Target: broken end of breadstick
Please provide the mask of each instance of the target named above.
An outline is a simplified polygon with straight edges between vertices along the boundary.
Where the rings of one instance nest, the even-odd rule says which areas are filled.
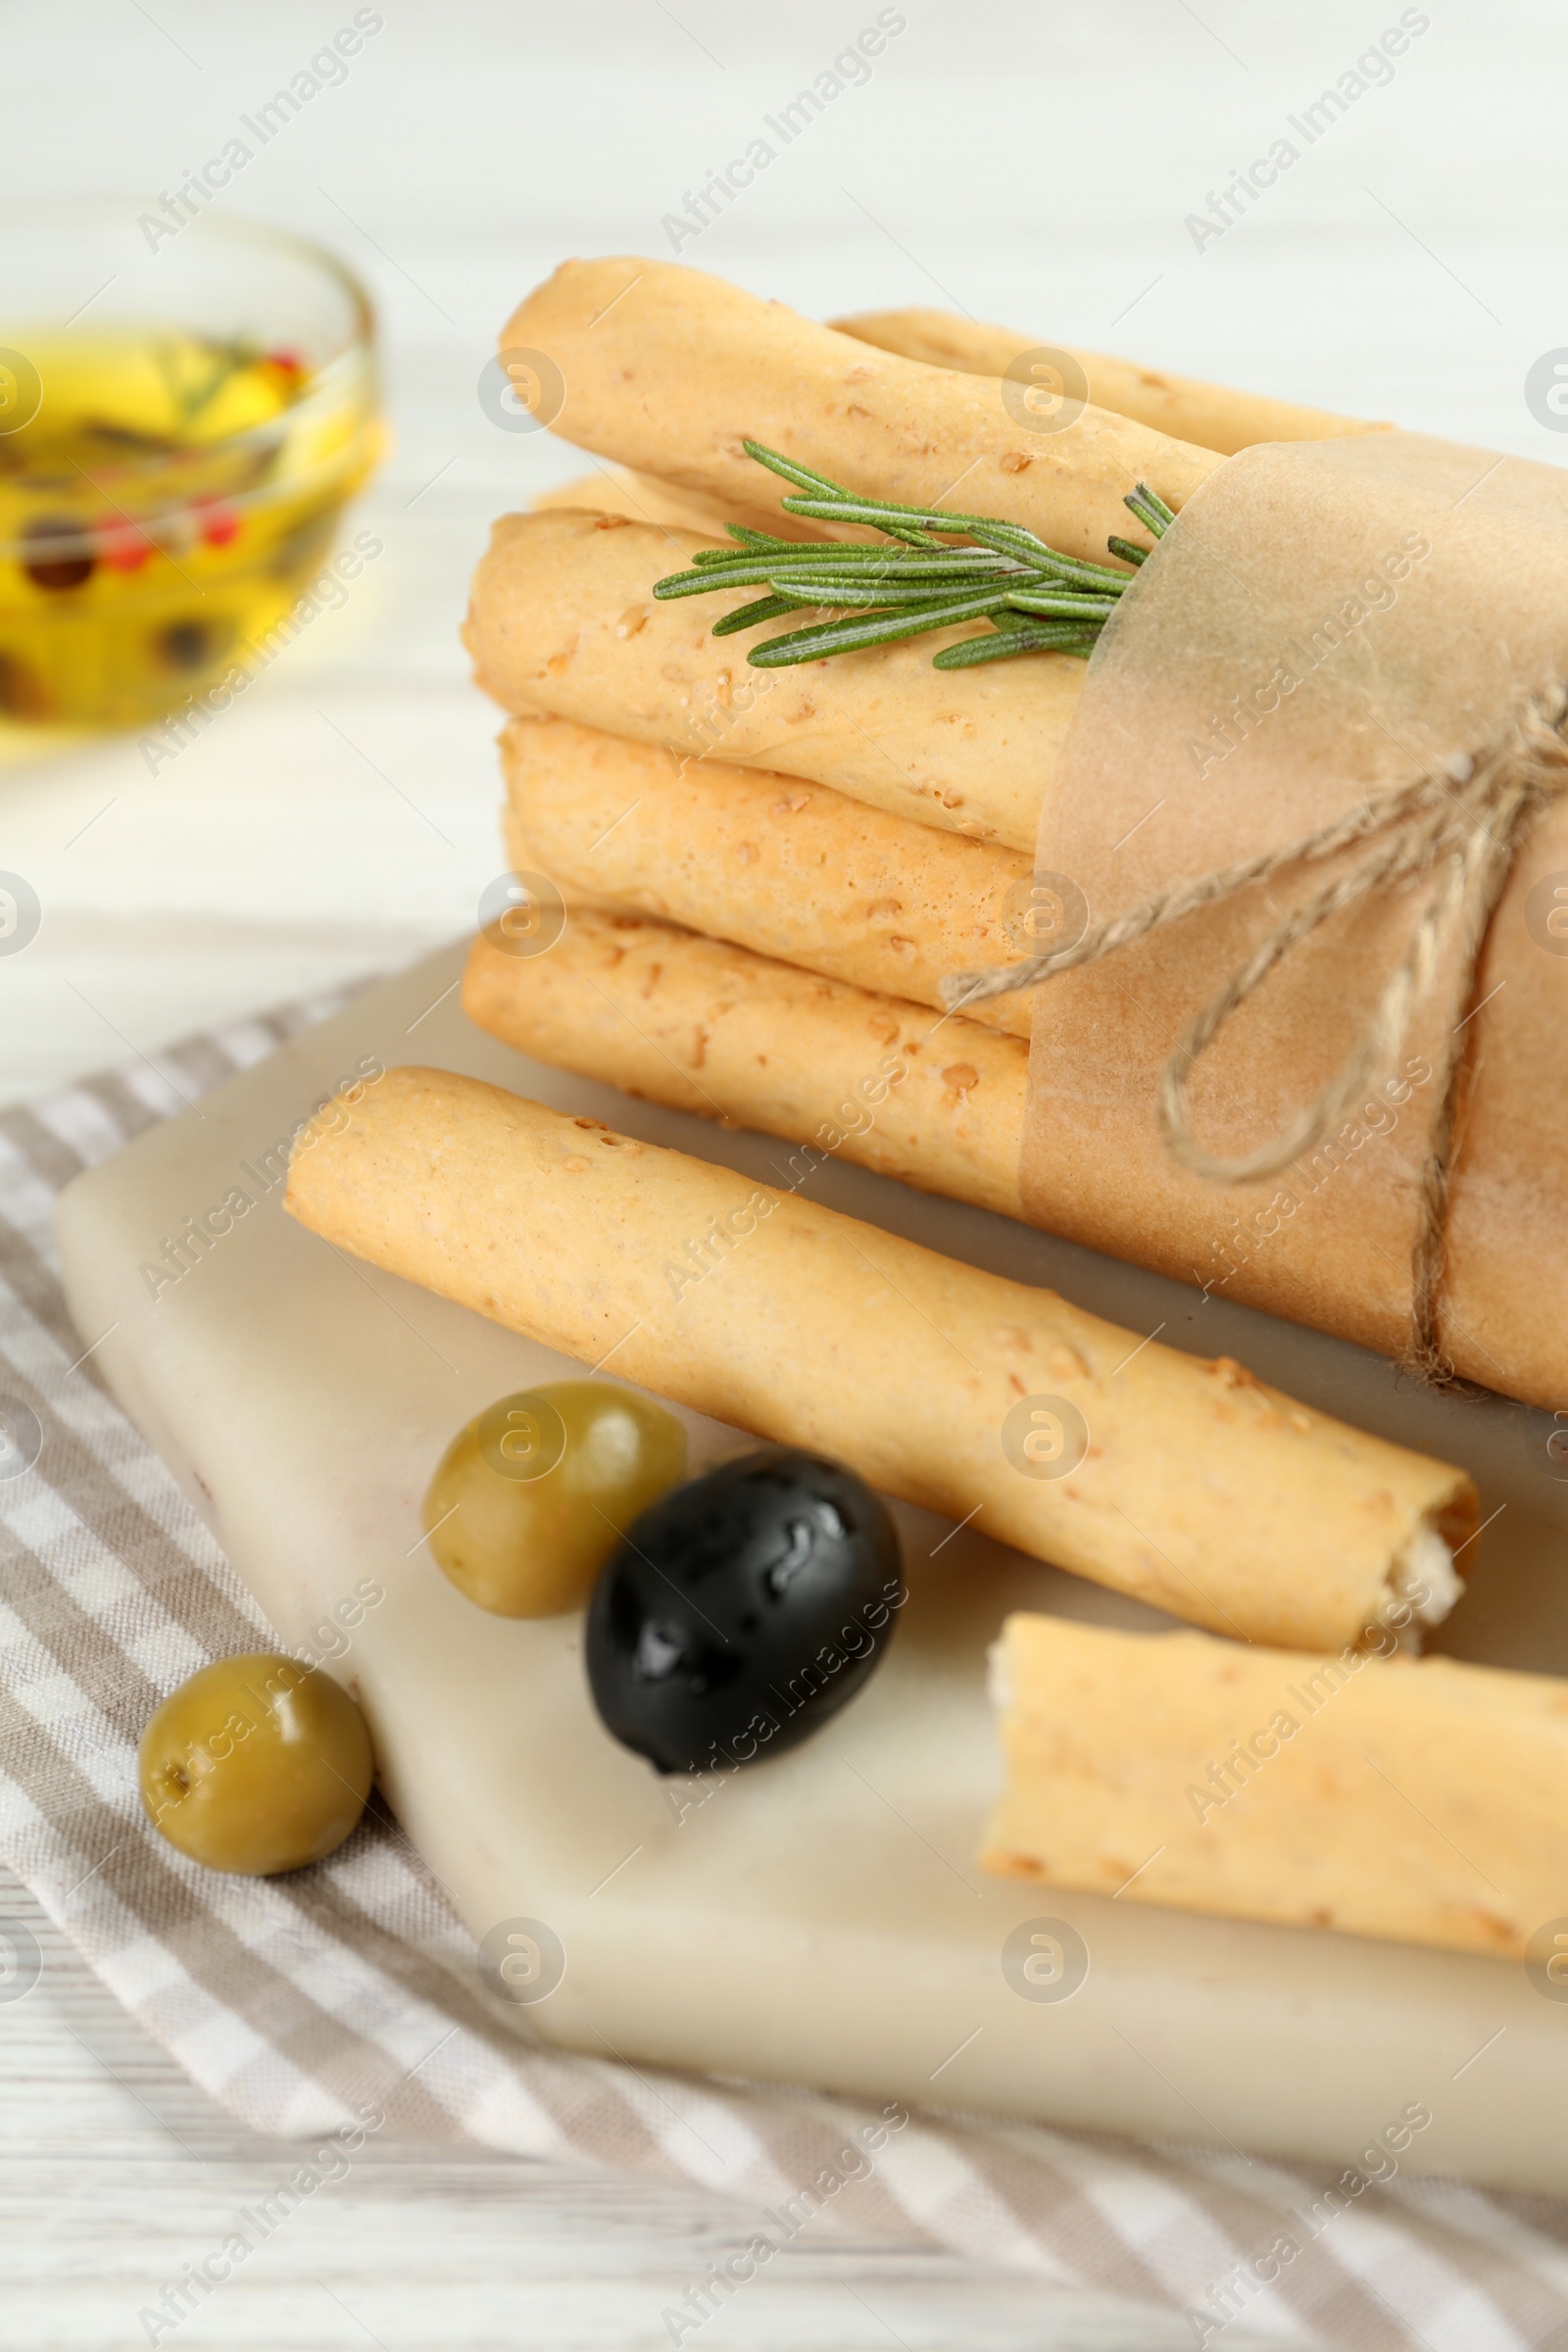
[[[1245,1644],[1199,1633],[1131,1634],[1030,1613],[1009,1616],[992,1655],[992,1689],[1008,1778],[984,1833],[980,1863],[999,1875],[1203,1912],[1518,1958],[1541,1922],[1568,1914],[1568,1682],[1440,1658],[1416,1659],[1351,1644],[1327,1655]]]
[[[1396,1557],[1390,1575],[1387,1597],[1378,1621],[1390,1623],[1389,1611],[1408,1602],[1414,1621],[1412,1632],[1401,1635],[1400,1647],[1419,1648],[1421,1630],[1443,1624],[1464,1592],[1464,1583],[1455,1555],[1475,1538],[1479,1504],[1474,1512],[1450,1513],[1419,1522]]]

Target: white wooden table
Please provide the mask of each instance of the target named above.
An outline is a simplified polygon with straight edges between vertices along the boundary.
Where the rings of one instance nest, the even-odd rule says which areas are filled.
[[[477,2153],[368,2146],[347,2178],[291,2216],[244,2269],[162,2340],[188,2352],[331,2352],[379,2343],[386,2352],[498,2352],[524,2345],[562,2352],[636,2352],[670,2341],[661,2312],[750,2234],[744,2214],[701,2192],[586,2175]],[[245,2132],[220,2113],[134,2026],[15,1882],[0,1880],[0,1922],[21,1917],[43,1944],[44,1975],[25,1999],[0,2009],[0,2084],[6,2139],[0,2165],[0,2346],[12,2352],[66,2346],[128,2352],[149,2340],[137,2315],[284,2180],[303,2150]],[[917,2352],[961,2345],[993,2352],[1173,2352],[1188,2336],[1174,2318],[1152,2339],[1140,2322],[1097,2297],[1058,2296],[1024,2278],[1000,2278],[940,2256],[808,2236],[779,2256],[704,2334],[717,2352],[827,2347],[857,2352],[901,2343]]]
[[[153,778],[132,740],[0,743],[0,867],[25,874],[45,907],[34,945],[0,963],[0,1100],[14,1100],[198,1026],[401,960],[470,924],[480,891],[499,869],[492,711],[469,688],[455,630],[489,518],[576,467],[567,451],[489,424],[474,392],[495,330],[518,295],[566,253],[670,251],[662,220],[877,16],[869,0],[764,9],[752,0],[633,0],[549,13],[471,0],[382,0],[383,29],[234,182],[234,203],[330,243],[368,279],[381,308],[396,448],[365,510],[387,553],[219,725]],[[1242,0],[1126,0],[1112,13],[1041,0],[910,0],[868,83],[846,90],[680,258],[819,313],[902,302],[955,306],[1056,337],[1548,459],[1568,452],[1524,403],[1529,365],[1568,339],[1560,293],[1561,92],[1568,24],[1547,0],[1436,0],[1387,86],[1368,87],[1223,234],[1197,239],[1188,222],[1364,54],[1399,7],[1323,0],[1305,19]],[[662,2344],[660,2309],[737,2223],[708,2197],[476,2159],[386,2150],[292,2224],[274,2251],[179,2328],[182,2348]],[[45,1975],[27,1999],[0,2006],[1,2348],[142,2344],[137,2306],[279,2174],[283,2152],[231,2127],[143,2039],[12,1886],[46,1947]],[[0,193],[171,187],[317,53],[353,8],[276,0],[263,13],[227,0],[0,0],[5,120]],[[1126,2345],[1155,2341],[1130,2323],[944,2260],[826,2242],[791,2251],[710,2328],[713,2347]]]

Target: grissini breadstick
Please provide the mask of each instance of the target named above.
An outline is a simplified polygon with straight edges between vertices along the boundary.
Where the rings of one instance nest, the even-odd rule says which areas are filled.
[[[1027,1088],[1027,1051],[1021,1040],[998,1036],[956,1016],[940,1032],[926,1009],[840,984],[814,1000],[809,1022],[801,1022],[787,983],[806,976],[736,947],[713,949],[726,959],[723,1000],[701,953],[712,945],[673,926],[645,922],[623,975],[616,964],[597,969],[591,990],[582,987],[576,946],[588,949],[590,917],[584,910],[551,958],[513,962],[509,978],[494,972],[480,1021],[518,1049],[646,1097],[807,1145],[864,1076],[864,1036],[897,1019],[905,1042],[929,1031],[943,1050],[940,1071],[914,1061],[898,1100],[908,1112],[845,1140],[843,1154],[910,1185],[1029,1220],[1021,1198],[1019,1155]],[[1216,1251],[1222,1294],[1355,1340],[1358,1301],[1344,1282],[1331,1287],[1326,1305],[1304,1318],[1297,1301],[1270,1282],[1267,1255],[1237,1264]],[[1485,1386],[1498,1384],[1500,1367],[1479,1334],[1486,1302],[1483,1284],[1455,1281],[1453,1356],[1460,1374]],[[722,1020],[724,1045],[703,1076],[706,1103],[683,1092],[682,1022],[693,1054]],[[1366,1103],[1369,1132],[1389,1113],[1386,1098]],[[1309,1166],[1300,1177],[1307,1198],[1326,1178]],[[643,1020],[644,991],[668,1027]],[[1092,1188],[1100,1171],[1086,1165],[1082,1182]],[[974,1086],[947,1076],[969,1068]],[[1208,1290],[1201,1271],[1194,1267],[1191,1281]],[[1134,1262],[1150,1262],[1131,1245]]]
[[[543,710],[694,756],[763,767],[828,784],[856,800],[937,826],[1032,853],[1045,790],[1077,702],[1083,665],[1063,655],[1048,654],[948,675],[930,668],[932,650],[977,632],[966,626],[791,669],[753,671],[733,641],[709,634],[718,612],[751,597],[748,588],[703,600],[654,601],[652,584],[712,540],[601,514],[556,511],[501,517],[475,574],[464,636],[481,685],[510,712]]]
[[[1221,462],[1218,456],[1090,406],[1063,431],[1043,434],[1013,420],[994,381],[891,356],[704,272],[644,258],[567,261],[520,305],[502,333],[501,348],[544,352],[559,371],[564,391],[553,429],[580,447],[736,508],[757,504],[757,467],[742,447],[743,436],[764,444],[864,496],[977,514],[1024,525],[1063,554],[1103,560],[1109,535],[1129,533],[1123,498],[1142,479],[1177,510]]]
[[[1045,344],[1044,339],[940,311],[917,308],[852,315],[831,321],[835,330],[883,351],[943,369],[999,377],[1028,353],[1066,358],[1081,369],[1087,388],[1078,397],[1160,432],[1226,456],[1259,442],[1336,438],[1388,429],[1385,425],[1204,382],[1092,352]],[[1056,391],[1062,372],[1037,379]],[[1020,396],[1030,387],[1020,380]]]
[[[477,1025],[534,1058],[601,1080],[627,1093],[810,1147],[930,1191],[1021,1217],[1017,1170],[1028,1063],[1027,1045],[954,1016],[941,1022],[929,1008],[879,996],[650,918],[577,908],[551,953],[519,958],[476,938],[463,983],[463,1008]],[[809,1151],[790,1167],[811,1166]]]
[[[1517,1957],[1538,1928],[1568,1913],[1568,1685],[1560,1679],[1447,1660],[1347,1652],[1323,1657],[1243,1645],[1197,1633],[1130,1634],[1039,1615],[1012,1615],[992,1657],[1008,1784],[986,1829],[981,1863],[994,1871],[1140,1901]]]
[[[1321,1647],[1356,1640],[1402,1580],[1436,1592],[1437,1568],[1478,1524],[1476,1492],[1464,1474],[1306,1411],[1226,1359],[1208,1364],[1106,1324],[1056,1297],[987,1273],[748,1178],[442,1071],[393,1069],[356,1110],[324,1112],[294,1152],[285,1204],[332,1244],[570,1354],[760,1435],[837,1454],[874,1484],[1122,1592],[1249,1638]]]
[[[680,760],[667,750],[545,716],[514,718],[499,739],[509,797],[508,849],[514,870],[543,872],[570,898],[655,914],[825,975],[944,1010],[940,982],[947,971],[1015,956],[1031,944],[1019,921],[1028,911],[1030,861],[1019,853],[972,841],[856,804],[828,788],[757,769]],[[1028,1035],[1031,998],[998,998],[975,1007],[976,1020],[1020,1036]]]

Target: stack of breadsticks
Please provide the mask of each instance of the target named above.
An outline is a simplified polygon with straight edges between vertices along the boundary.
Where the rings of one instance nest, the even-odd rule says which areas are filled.
[[[402,1070],[294,1160],[287,1206],[329,1241],[564,1351],[766,1437],[840,1453],[875,1484],[1205,1629],[1149,1635],[1018,1615],[994,1653],[1008,1783],[981,1848],[990,1868],[1144,1900],[1500,1953],[1523,1953],[1536,1921],[1568,1910],[1568,1702],[1559,1684],[1408,1654],[1454,1603],[1481,1514],[1468,1477],[1303,1409],[1224,1358],[1209,1364],[775,1189],[443,1072]],[[677,1107],[812,1145],[952,1197],[1018,1215],[1030,1004],[1021,994],[945,1013],[944,975],[1019,956],[1035,944],[1035,840],[1083,672],[1064,653],[938,671],[931,656],[985,621],[786,669],[749,666],[746,635],[710,633],[755,589],[664,602],[653,590],[737,524],[796,538],[856,533],[781,514],[748,438],[868,497],[1021,523],[1065,556],[1102,561],[1140,481],[1173,509],[1249,443],[1361,433],[1375,427],[1073,353],[1052,355],[1090,391],[1069,431],[1038,430],[1026,338],[916,312],[818,325],[685,269],[611,260],[565,265],[509,321],[502,351],[564,392],[554,428],[614,466],[496,526],[465,630],[480,682],[503,707],[508,864],[570,910],[560,937],[490,931],[474,943],[463,1002],[478,1024],[534,1056]]]
[[[518,309],[502,348],[549,356],[566,387],[554,429],[615,465],[499,523],[476,576],[466,637],[481,683],[513,716],[502,737],[508,863],[556,886],[573,916],[551,955],[527,958],[492,935],[476,943],[464,996],[472,1018],[526,1052],[636,1094],[831,1151],[925,1189],[1017,1214],[1030,1004],[1023,994],[944,1015],[943,975],[1025,954],[1037,938],[1031,880],[1042,803],[1077,699],[1083,663],[1062,653],[948,673],[931,667],[933,653],[985,627],[979,622],[779,671],[748,667],[749,636],[713,637],[712,624],[753,591],[662,603],[651,591],[737,520],[784,536],[848,535],[781,513],[777,484],[740,447],[750,436],[871,496],[980,512],[1026,525],[1065,554],[1103,560],[1108,536],[1131,528],[1122,493],[1145,479],[1175,509],[1230,453],[1250,442],[1365,432],[1369,425],[1082,354],[1055,353],[1056,380],[1078,371],[1092,396],[1063,434],[1033,428],[1033,386],[997,380],[1033,354],[1028,338],[925,312],[875,314],[824,327],[688,269],[615,260],[567,264]]]

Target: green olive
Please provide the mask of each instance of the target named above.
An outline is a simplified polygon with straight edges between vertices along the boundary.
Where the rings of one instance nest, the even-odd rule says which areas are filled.
[[[160,1834],[186,1856],[216,1870],[262,1877],[295,1869],[331,1854],[357,1826],[370,1790],[373,1763],[369,1733],[357,1703],[326,1673],[280,1654],[255,1653],[221,1659],[194,1674],[162,1704],[147,1727],[139,1750],[140,1788],[145,1809]]]
[[[625,1527],[686,1476],[686,1431],[670,1413],[637,1396],[600,1381],[553,1382],[501,1399],[464,1429],[445,1453],[424,1498],[424,1523],[431,1551],[446,1577],[481,1608],[506,1616],[537,1619],[581,1607]]]

